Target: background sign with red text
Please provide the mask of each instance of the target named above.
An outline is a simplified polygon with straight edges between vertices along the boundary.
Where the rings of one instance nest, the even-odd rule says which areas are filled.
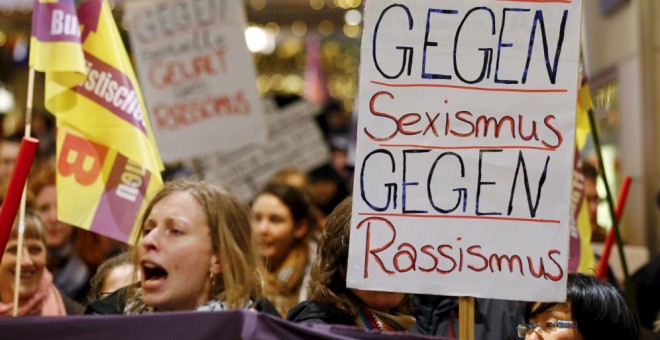
[[[371,0],[366,2],[361,61],[358,131],[347,286],[351,288],[534,301],[564,301],[566,293],[571,186],[581,11],[581,1],[514,1]]]
[[[225,0],[208,0],[204,1],[186,0],[151,0],[126,3],[126,19],[139,76],[161,155],[164,161],[169,162],[201,156],[220,151],[230,151],[245,145],[265,142],[266,131],[260,97],[256,88],[256,72],[244,38],[245,16],[242,2]]]

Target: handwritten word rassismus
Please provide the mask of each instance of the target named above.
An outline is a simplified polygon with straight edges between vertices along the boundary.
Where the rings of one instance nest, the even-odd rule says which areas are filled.
[[[410,271],[431,272],[442,275],[455,274],[467,271],[476,272],[490,271],[522,276],[529,275],[538,279],[557,281],[563,277],[563,271],[560,261],[561,251],[554,249],[548,249],[545,253],[547,257],[541,257],[535,258],[521,254],[505,254],[489,253],[486,248],[479,244],[471,244],[462,241],[460,236],[453,240],[435,240],[434,244],[415,245],[397,238],[397,229],[390,220],[380,217],[367,217],[359,222],[357,229],[361,232],[367,233],[364,251],[364,278],[368,278],[370,268],[375,268],[371,264],[375,262],[376,269],[391,275],[406,273]],[[373,235],[386,235],[383,241],[376,243],[372,241]]]

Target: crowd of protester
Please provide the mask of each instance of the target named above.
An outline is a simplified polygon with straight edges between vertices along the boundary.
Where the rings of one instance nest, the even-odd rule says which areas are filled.
[[[139,222],[138,237],[133,248],[57,220],[57,200],[53,154],[45,152],[30,177],[24,248],[18,249],[16,224],[13,230],[0,266],[0,315],[12,315],[14,290],[18,290],[18,315],[139,314],[173,311],[217,311],[239,309],[254,310],[297,323],[321,323],[353,326],[369,330],[410,332],[454,338],[458,337],[458,303],[456,297],[408,294],[346,288],[346,278],[352,201],[349,195],[351,171],[345,160],[347,129],[333,125],[326,126],[326,136],[332,145],[333,162],[308,173],[292,168],[281,169],[248,203],[239,201],[227,188],[210,182],[183,178],[167,178],[166,184],[149,203]],[[638,293],[648,292],[656,301],[645,300],[643,315],[636,316],[628,306],[619,287],[582,274],[568,274],[568,301],[562,303],[530,303],[476,298],[475,339],[636,339],[641,334],[649,339],[657,335],[658,305],[658,264],[657,259],[633,277],[639,287]],[[12,137],[0,141],[0,188],[4,196],[17,150],[17,139]],[[19,251],[22,255],[20,285],[15,287],[15,267]]]

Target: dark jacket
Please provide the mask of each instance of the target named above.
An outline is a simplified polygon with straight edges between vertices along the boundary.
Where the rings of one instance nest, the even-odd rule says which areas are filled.
[[[84,314],[104,315],[109,314],[123,314],[126,302],[126,298],[130,289],[134,289],[133,285],[122,288],[103,299],[92,301],[86,306]],[[266,299],[259,299],[254,305],[254,310],[279,317],[280,316],[276,308]]]
[[[60,291],[60,293],[63,303],[65,309],[66,315],[79,315],[83,314],[84,308],[84,306],[73,300],[66,295]]]
[[[354,318],[348,314],[332,306],[316,302],[311,300],[309,301],[304,301],[291,308],[286,318],[286,320],[298,323],[315,323],[356,326]]]
[[[475,298],[475,340],[506,339],[517,339],[516,326],[524,321],[524,303],[513,301]],[[410,332],[428,335],[441,336],[458,339],[459,323],[458,317],[459,313],[457,297],[425,295],[414,295],[413,299],[414,309],[413,314],[417,322]]]

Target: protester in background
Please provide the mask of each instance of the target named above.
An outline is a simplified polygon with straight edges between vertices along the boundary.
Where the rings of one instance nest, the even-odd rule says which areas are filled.
[[[17,256],[21,252],[21,260],[20,265],[21,271],[18,292],[18,315],[58,316],[76,314],[80,314],[83,308],[60,293],[53,283],[52,276],[46,267],[47,252],[44,229],[38,217],[32,213],[27,213],[25,217],[25,227],[23,245],[23,249],[18,249],[18,222],[14,224],[0,264],[0,316],[10,316],[13,312],[13,303],[14,299]]]
[[[20,145],[23,135],[22,133],[17,132],[0,139],[0,178],[5,178],[9,179],[11,177],[16,160],[20,149]]]
[[[352,325],[371,330],[404,331],[409,330],[415,323],[415,319],[409,315],[412,307],[410,296],[402,293],[360,290],[346,287],[346,280],[352,199],[346,198],[328,217],[327,223],[319,244],[319,251],[313,265],[310,284],[310,300],[301,303],[293,307],[286,318],[291,321],[301,323],[318,323]]]
[[[315,228],[316,224],[312,205],[303,192],[287,184],[274,182],[267,185],[256,197],[252,205],[254,234],[261,254],[265,261],[267,269],[267,284],[265,292],[266,297],[273,303],[282,316],[286,316],[289,309],[299,302],[306,299],[307,295],[306,283],[309,279],[309,274],[316,251],[316,246],[309,236]]]
[[[311,194],[313,201],[321,210],[326,216],[344,199],[349,195],[347,184],[344,180],[331,165],[327,164],[311,171],[308,175],[310,180]]]
[[[645,264],[632,274],[631,279],[637,303],[637,307],[641,329],[644,335],[641,339],[652,339],[650,338],[660,339],[660,254],[656,254]],[[656,206],[660,209],[660,190],[656,195]]]
[[[325,222],[325,215],[312,200],[311,186],[307,175],[299,169],[295,167],[285,167],[273,175],[270,179],[268,183],[282,183],[287,184],[299,190],[308,197],[311,202],[310,206],[316,222],[316,229],[311,232],[317,233],[322,230]]]
[[[139,273],[140,283],[117,291],[103,300],[96,301],[88,306],[86,313],[102,314],[113,313],[140,314],[161,311],[188,311],[192,310],[213,311],[247,308],[275,312],[272,307],[261,299],[263,265],[256,251],[252,237],[248,209],[237,198],[215,185],[183,179],[178,179],[166,184],[148,205],[142,218],[138,232],[138,238],[134,251],[135,265]]]
[[[124,252],[110,258],[101,264],[95,274],[91,279],[91,286],[89,300],[91,301],[104,298],[121,288],[135,283],[138,279],[132,274],[136,271],[129,252]]]
[[[76,233],[73,226],[58,220],[57,211],[57,196],[55,182],[56,176],[53,164],[39,170],[30,181],[30,188],[35,198],[34,207],[45,227],[45,238],[48,251],[48,260],[47,267],[53,275],[55,285],[71,298],[80,302],[85,300],[89,290],[89,280],[91,276],[91,271],[76,252],[74,244]]]
[[[630,277],[633,285],[638,308],[640,324],[642,331],[646,338],[642,337],[642,339],[651,338],[651,334],[655,333],[656,339],[660,339],[660,255],[655,255],[650,261],[640,268]]]
[[[100,265],[106,260],[122,252],[124,244],[116,240],[85,229],[75,228],[75,234],[74,247],[76,252],[80,258],[86,265],[89,269],[91,273],[95,273]]]
[[[296,188],[304,193],[308,193],[310,189],[309,181],[305,173],[295,167],[285,167],[274,174],[268,182],[273,182],[284,183]]]
[[[518,336],[527,339],[547,339],[586,340],[611,339],[634,340],[638,338],[639,329],[636,318],[617,289],[609,283],[602,282],[596,277],[578,273],[568,274],[567,301],[562,303],[529,303],[526,312],[526,318],[529,323],[518,325]]]

